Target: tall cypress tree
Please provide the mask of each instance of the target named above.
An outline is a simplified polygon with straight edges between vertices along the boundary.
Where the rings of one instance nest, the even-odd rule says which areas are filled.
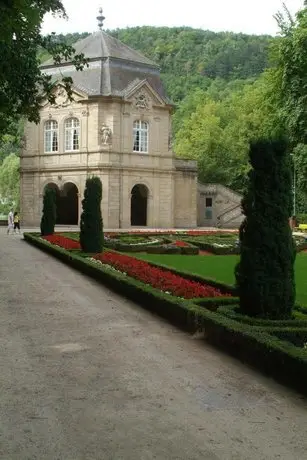
[[[241,259],[235,270],[236,279],[240,300],[240,308],[242,313],[252,316],[264,317],[274,319],[290,317],[295,300],[295,287],[294,268],[296,249],[289,223],[292,205],[291,183],[292,179],[290,158],[287,147],[287,142],[283,139],[275,140],[260,140],[251,144],[249,154],[251,167],[248,187],[242,201],[242,207],[245,218],[240,228]]]
[[[80,244],[83,251],[89,253],[98,253],[102,251],[103,245],[103,225],[101,211],[102,189],[102,185],[100,179],[97,177],[87,178],[83,201],[82,202],[83,211],[81,215],[80,228]]]
[[[43,200],[43,216],[42,214],[40,229],[41,227],[41,236],[53,235],[56,222],[56,193],[53,188],[47,187],[45,190]]]

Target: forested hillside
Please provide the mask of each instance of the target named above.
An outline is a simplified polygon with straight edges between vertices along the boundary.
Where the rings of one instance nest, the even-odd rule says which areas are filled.
[[[138,50],[159,64],[170,97],[176,102],[184,98],[189,90],[196,87],[207,88],[212,80],[219,78],[227,81],[255,77],[261,74],[268,65],[268,47],[272,39],[268,36],[253,36],[224,32],[218,33],[184,27],[178,28],[158,27],[137,27],[110,31],[112,35],[133,48]]]
[[[174,136],[174,149],[178,155],[197,159],[200,167],[200,180],[205,181],[220,182],[241,191],[243,187],[247,168],[246,154],[250,138],[262,132],[269,123],[266,119],[266,114],[270,120],[270,108],[263,103],[263,91],[266,83],[261,75],[268,66],[270,45],[273,39],[268,36],[254,36],[230,33],[217,33],[189,28],[173,28],[137,27],[107,32],[139,51],[160,65],[163,80],[169,97],[174,101],[176,108],[173,118]],[[18,171],[16,165],[16,145],[20,140],[20,128],[0,141],[0,162],[10,153],[15,153],[1,165],[5,170],[5,175],[14,174],[14,180],[0,181],[0,196],[15,196],[17,192],[9,190],[10,184],[17,184]],[[76,34],[54,36],[56,40],[72,44],[88,34]],[[43,61],[49,57],[38,49],[39,60]],[[14,167],[10,168],[10,161]]]

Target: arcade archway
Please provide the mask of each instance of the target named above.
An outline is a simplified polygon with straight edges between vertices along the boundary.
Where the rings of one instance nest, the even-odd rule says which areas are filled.
[[[57,216],[56,223],[58,225],[78,225],[78,212],[79,208],[78,203],[78,190],[75,184],[68,182],[60,189],[55,183],[50,183],[46,186],[54,189],[56,193],[56,212]]]
[[[147,219],[148,197],[149,193],[148,189],[145,185],[141,184],[137,184],[132,188],[131,195],[131,226],[147,226]]]

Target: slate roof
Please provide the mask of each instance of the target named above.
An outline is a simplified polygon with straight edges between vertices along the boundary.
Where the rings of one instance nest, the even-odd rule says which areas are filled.
[[[77,54],[83,53],[89,61],[89,67],[80,72],[75,70],[74,66],[69,62],[55,65],[52,59],[45,62],[41,65],[41,69],[45,72],[53,75],[55,79],[61,80],[64,76],[70,76],[73,80],[75,88],[80,90],[91,96],[99,95],[124,97],[128,90],[133,88],[133,86],[146,79],[152,87],[166,103],[170,103],[165,93],[161,79],[158,65],[152,61],[103,31],[98,31],[73,45]]]

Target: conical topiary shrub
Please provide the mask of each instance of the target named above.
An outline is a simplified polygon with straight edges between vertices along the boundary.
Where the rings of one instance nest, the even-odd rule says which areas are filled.
[[[292,205],[290,156],[287,150],[287,144],[285,140],[260,140],[251,144],[249,156],[252,168],[249,174],[249,183],[242,202],[242,207],[245,218],[240,228],[240,237],[241,257],[235,271],[236,280],[240,301],[241,312],[247,315],[275,319],[290,318],[295,299],[295,287],[294,268],[296,249],[289,223]]]
[[[45,190],[43,200],[43,213],[40,226],[41,230],[41,236],[53,235],[56,222],[56,193],[53,188],[47,187]]]
[[[100,179],[97,177],[87,178],[82,206],[83,210],[81,215],[80,228],[80,244],[83,251],[89,253],[100,253],[103,248],[103,225],[101,211],[102,189],[102,185]]]

